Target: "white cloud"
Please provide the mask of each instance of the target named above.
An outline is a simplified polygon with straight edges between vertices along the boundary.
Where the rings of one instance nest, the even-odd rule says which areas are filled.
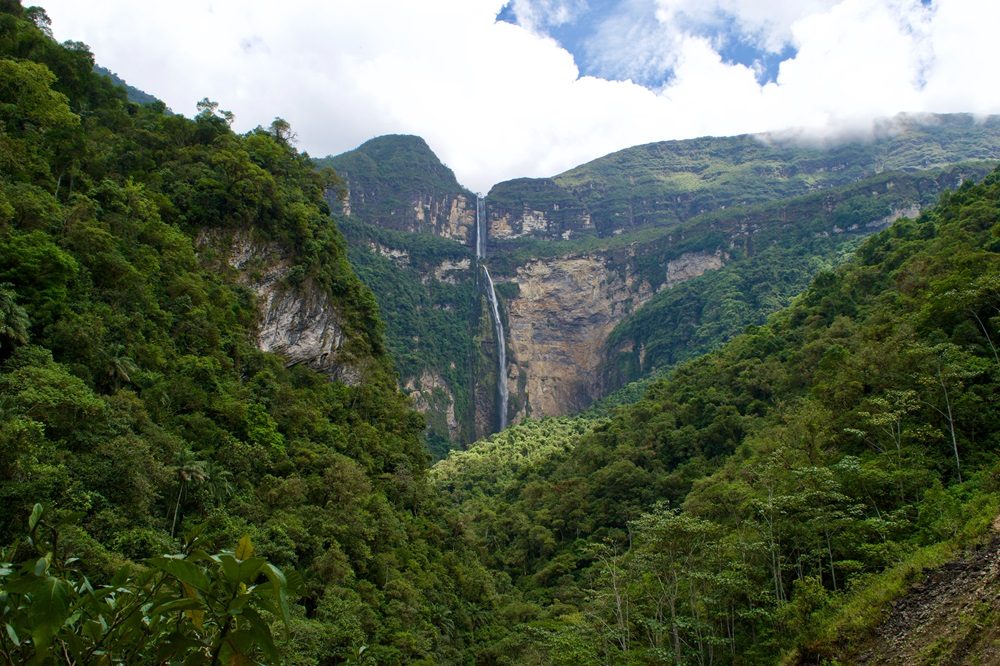
[[[564,25],[576,19],[588,6],[587,0],[514,0],[511,4],[517,18],[518,24],[532,31],[540,31],[547,27]]]
[[[792,35],[792,25],[797,21],[835,6],[838,0],[656,0],[656,16],[661,24],[684,30],[695,30],[706,27],[720,28],[731,21],[744,37],[751,38],[764,48],[773,52],[779,52],[790,42]]]
[[[246,130],[280,116],[291,122],[302,147],[314,155],[342,152],[378,134],[400,132],[420,134],[468,187],[485,192],[492,183],[511,177],[550,175],[622,147],[652,140],[782,129],[789,126],[870,125],[872,118],[907,111],[951,111],[1000,112],[1000,89],[983,78],[992,53],[991,29],[1000,24],[1000,8],[972,0],[938,0],[928,9],[917,0],[785,0],[764,3],[747,0],[626,0],[621,20],[603,33],[632,62],[648,68],[669,67],[675,75],[664,89],[653,91],[633,83],[581,77],[572,56],[548,37],[495,19],[503,0],[357,0],[337,2],[290,0],[278,7],[262,0],[176,0],[172,3],[45,1],[59,39],[78,39],[90,44],[100,62],[182,113],[194,113],[194,103],[206,95],[237,114],[237,127]],[[782,63],[777,80],[761,87],[750,68],[723,62],[712,43],[688,29],[686,21],[711,20],[722,12],[770,49],[794,43],[797,56]],[[537,21],[570,20],[583,0],[532,0]]]

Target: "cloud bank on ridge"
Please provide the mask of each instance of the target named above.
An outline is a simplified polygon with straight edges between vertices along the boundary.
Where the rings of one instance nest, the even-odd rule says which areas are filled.
[[[994,28],[1000,24],[1000,4],[961,0],[625,0],[605,4],[599,19],[587,27],[586,50],[572,54],[551,36],[551,27],[586,20],[588,0],[519,0],[511,6],[517,21],[497,21],[503,0],[355,0],[335,3],[301,0],[278,5],[260,0],[180,0],[170,3],[44,1],[57,37],[89,43],[99,62],[135,85],[157,95],[176,111],[191,114],[198,99],[208,96],[236,114],[238,129],[249,129],[280,116],[291,122],[302,148],[317,156],[342,152],[380,133],[420,134],[468,187],[485,192],[495,182],[513,177],[551,175],[622,147],[651,141],[785,129],[870,126],[874,118],[903,112],[1000,112],[1000,89],[985,78]],[[758,67],[726,58],[726,39],[738,39],[766,53],[793,53],[781,62],[773,79],[761,84]],[[649,85],[650,73],[670,71],[661,85]],[[580,75],[583,59],[597,75]]]

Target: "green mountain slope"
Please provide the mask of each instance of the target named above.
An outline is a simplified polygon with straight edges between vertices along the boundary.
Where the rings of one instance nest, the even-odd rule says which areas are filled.
[[[4,661],[45,663],[46,648],[78,664],[101,657],[111,663],[204,662],[223,655],[228,663],[274,662],[276,649],[287,663],[338,663],[359,652],[379,663],[456,662],[472,642],[496,596],[493,579],[466,546],[427,485],[421,420],[398,390],[375,301],[348,265],[345,243],[322,197],[332,182],[289,144],[284,123],[238,135],[210,102],[194,120],[166,114],[159,107],[133,104],[106,78],[95,73],[92,56],[81,44],[60,45],[38,27],[40,10],[0,4],[0,485],[2,562],[1,575]],[[342,382],[260,348],[266,300],[279,293],[289,302],[322,303],[339,340],[326,364],[348,369]],[[299,580],[287,637],[280,618],[286,601],[254,552]],[[128,575],[147,577],[155,571],[171,573],[153,588],[120,588]],[[106,622],[115,600],[138,599],[130,611]],[[284,638],[275,649],[261,642],[269,625]],[[275,602],[242,607],[253,590]],[[155,592],[175,592],[167,606],[152,603]],[[206,554],[234,547],[245,534],[250,539],[215,561]],[[215,573],[233,596],[215,596]],[[92,601],[67,612],[76,596]],[[196,550],[185,535],[201,530]],[[32,506],[45,505],[41,524]]]
[[[436,232],[440,235],[449,235],[441,228],[449,223],[450,205],[442,204],[461,197],[474,205],[475,195],[459,185],[452,171],[439,160],[422,138],[408,135],[386,135],[367,141],[356,149],[339,155],[315,160],[318,167],[330,167],[343,175],[346,185],[345,212],[365,222],[392,229],[417,232]],[[429,210],[425,213],[419,209],[425,203],[437,207],[447,205],[445,209]],[[470,224],[468,220],[450,222],[454,226]]]
[[[115,73],[96,64],[94,71],[98,74],[107,77],[117,86],[124,89],[126,93],[128,101],[140,104],[162,104],[162,101],[150,94],[129,84]]]
[[[653,224],[662,225],[680,222],[702,213],[736,205],[752,205],[852,183],[884,172],[922,170],[970,160],[995,160],[1000,154],[1000,117],[978,119],[966,114],[924,116],[901,116],[878,124],[872,137],[847,135],[825,146],[794,135],[755,135],[660,142],[628,148],[593,161],[549,179],[519,179],[498,184],[488,193],[493,206],[490,217],[519,216],[524,208],[543,212],[552,222],[539,234],[556,239],[567,230],[584,231],[588,229],[603,236],[625,229]]]
[[[923,567],[939,565],[984,535],[1000,510],[998,382],[1000,378],[1000,171],[980,185],[967,184],[916,220],[904,219],[862,243],[851,262],[820,275],[793,305],[714,352],[686,364],[650,387],[641,400],[592,427],[579,425],[519,427],[437,464],[432,475],[436,485],[456,498],[491,564],[508,572],[531,603],[520,607],[517,627],[490,652],[497,663],[620,663],[677,662],[774,663],[783,652],[790,662],[812,663],[844,653],[878,623],[885,607]]]

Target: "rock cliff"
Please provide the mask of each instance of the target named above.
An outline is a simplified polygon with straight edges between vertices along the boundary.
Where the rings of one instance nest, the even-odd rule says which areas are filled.
[[[262,351],[277,353],[287,359],[287,365],[303,363],[345,384],[359,385],[365,372],[353,358],[346,346],[347,340],[341,316],[327,291],[310,279],[291,286],[286,279],[292,267],[289,252],[278,243],[258,240],[248,230],[234,233],[202,233],[198,240],[203,252],[216,253],[223,264],[236,272],[238,282],[250,288],[256,295],[260,316],[256,343]]]
[[[383,228],[412,233],[429,233],[467,245],[472,245],[475,227],[476,197],[457,182],[452,171],[439,161],[423,139],[414,136],[390,135],[373,139],[344,154],[317,160],[317,165],[333,167],[344,182],[345,189],[341,198],[333,191],[328,199],[332,210]]]
[[[604,349],[608,336],[618,323],[651,298],[658,289],[665,289],[724,265],[727,256],[721,252],[687,252],[667,263],[657,287],[640,274],[637,264],[637,247],[633,245],[616,251],[531,261],[519,267],[509,281],[516,285],[517,295],[507,301],[508,345],[511,354],[508,377],[514,419],[561,415],[587,407],[606,393],[600,372],[604,359]]]
[[[496,184],[489,193],[491,234],[498,238],[530,237],[556,239],[584,232],[607,237],[652,224],[680,223],[713,210],[764,203],[843,186],[889,171],[908,172],[937,168],[968,160],[996,160],[1000,154],[1000,115],[977,119],[968,114],[909,116],[905,114],[878,122],[869,141],[847,141],[831,144],[803,143],[791,135],[767,134],[657,142],[628,148],[584,164],[551,178],[520,178]]]

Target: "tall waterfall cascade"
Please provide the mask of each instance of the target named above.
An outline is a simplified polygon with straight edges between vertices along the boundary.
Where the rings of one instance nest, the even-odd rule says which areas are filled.
[[[509,398],[509,389],[506,379],[506,353],[505,334],[500,314],[494,283],[485,264],[486,230],[485,198],[477,196],[476,209],[476,258],[482,268],[485,279],[486,290],[497,344],[497,392],[499,400],[499,426],[501,430],[507,427],[507,413]]]

